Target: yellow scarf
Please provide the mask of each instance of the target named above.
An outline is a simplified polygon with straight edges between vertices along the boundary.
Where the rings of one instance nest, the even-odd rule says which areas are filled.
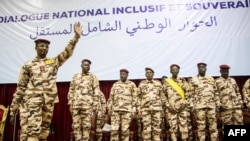
[[[179,93],[183,100],[185,100],[185,95],[184,91],[173,79],[169,78],[167,78],[166,81],[167,82],[171,85],[176,92]]]

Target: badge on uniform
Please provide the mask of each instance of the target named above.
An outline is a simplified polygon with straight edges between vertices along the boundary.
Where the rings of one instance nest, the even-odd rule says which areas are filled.
[[[45,64],[48,65],[53,64],[55,61],[52,59],[47,59],[46,61],[45,59]]]
[[[45,71],[45,66],[40,66],[40,71],[43,72]]]

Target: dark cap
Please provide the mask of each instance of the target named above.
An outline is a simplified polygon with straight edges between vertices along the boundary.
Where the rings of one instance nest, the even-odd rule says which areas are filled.
[[[127,69],[120,69],[120,72],[130,73],[129,72]]]
[[[167,78],[167,76],[162,76],[161,79],[163,79]]]
[[[230,69],[230,66],[229,66],[225,64],[221,65],[220,64],[220,69]]]
[[[202,62],[200,63],[198,63],[197,66],[199,67],[201,65],[207,66],[207,64]]]
[[[170,67],[170,69],[175,66],[179,69],[180,69],[180,66],[176,64],[172,64]]]
[[[83,58],[82,63],[85,62],[89,62],[87,63],[91,64],[91,61],[88,59],[84,59]]]
[[[34,41],[36,44],[39,43],[43,43],[50,44],[50,41],[45,39],[38,39]]]
[[[148,67],[147,68],[146,66],[145,71],[148,70],[152,71],[154,74],[154,70]]]

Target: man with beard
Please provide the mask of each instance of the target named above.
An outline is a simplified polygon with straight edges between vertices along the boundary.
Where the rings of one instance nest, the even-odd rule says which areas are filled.
[[[199,63],[197,64],[198,70],[198,75],[191,78],[190,81],[191,91],[192,89],[190,96],[193,103],[193,109],[195,113],[195,118],[197,125],[197,129],[199,141],[205,141],[206,137],[206,129],[207,125],[209,127],[210,139],[212,141],[217,141],[218,135],[216,114],[216,110],[220,105],[220,100],[219,102],[218,92],[216,91],[216,87],[214,78],[210,76],[206,75],[207,65],[206,63]]]
[[[19,78],[17,88],[13,96],[10,115],[11,115],[10,121],[13,122],[14,118],[14,114],[20,109],[21,136],[20,139],[22,141],[46,141],[49,134],[51,121],[53,116],[54,104],[59,102],[56,81],[58,69],[72,56],[76,44],[81,36],[82,30],[81,26],[78,21],[74,26],[74,30],[75,34],[66,47],[62,52],[55,57],[51,58],[46,58],[49,48],[50,41],[43,39],[39,39],[35,40],[35,47],[37,54],[36,58],[25,63],[21,70],[19,74]]]

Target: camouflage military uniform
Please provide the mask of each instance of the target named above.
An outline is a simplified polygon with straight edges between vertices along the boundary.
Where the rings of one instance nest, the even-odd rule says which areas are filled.
[[[234,78],[230,77],[229,77],[226,79],[222,78],[224,77],[220,77],[215,80],[215,81],[219,94],[221,105],[221,109],[220,114],[223,125],[234,125],[243,124],[243,120],[242,109],[243,103],[241,95],[239,91],[239,88]]]
[[[22,138],[21,141],[26,141],[25,137],[35,140],[46,140],[49,133],[49,127],[51,123],[54,108],[54,104],[59,102],[56,83],[56,79],[58,70],[61,65],[71,56],[72,56],[75,45],[78,41],[79,37],[74,35],[74,38],[70,41],[65,50],[55,57],[51,58],[38,59],[36,58],[27,62],[22,68],[19,74],[19,80],[16,91],[15,91],[11,106],[11,110],[10,115],[14,115],[14,111],[17,109],[13,109],[13,105],[19,104],[20,109],[21,135]]]
[[[136,86],[134,82],[127,80],[124,83],[120,80],[113,84],[108,101],[108,108],[110,112],[111,110],[111,141],[129,141],[129,128],[132,118],[133,115],[136,111],[135,107],[136,97]],[[121,138],[119,138],[119,127],[121,131]]]
[[[244,103],[245,103],[248,109],[250,109],[250,77],[247,81],[246,79],[246,82],[245,82],[242,90],[243,94]]]
[[[193,104],[193,108],[195,111],[197,125],[198,131],[198,136],[200,141],[205,141],[205,135],[206,125],[210,126],[209,127],[211,141],[217,141],[218,135],[217,125],[216,112],[216,105],[218,108],[220,104],[218,94],[216,91],[216,88],[214,78],[210,76],[205,76],[203,77],[199,75],[198,75],[191,78],[190,85],[192,89],[192,93],[190,95],[192,99]]]
[[[69,90],[68,95],[68,102],[72,116],[73,121],[72,126],[74,133],[75,137],[75,141],[87,141],[90,139],[89,134],[91,126],[91,121],[90,123],[91,116],[96,109],[98,104],[100,91],[99,85],[99,81],[95,75],[89,72],[86,74],[82,73],[78,73],[74,75],[72,81],[71,81]]]
[[[160,125],[161,121],[161,114],[163,110],[162,105],[164,105],[165,100],[166,100],[164,95],[162,92],[162,85],[160,81],[156,80],[150,80],[152,81],[147,80],[143,80],[139,83],[138,90],[138,105],[139,109],[138,109],[141,114],[142,118],[143,128],[142,134],[143,138],[144,141],[160,141],[160,137],[161,129]]]
[[[166,100],[167,115],[170,127],[171,139],[173,141],[177,141],[177,137],[176,136],[178,132],[179,130],[181,135],[182,140],[187,140],[188,138],[188,127],[189,109],[190,105],[185,95],[185,98],[182,98],[180,94],[167,82],[165,82],[163,86],[163,91],[166,96],[167,102]],[[173,80],[182,88],[184,92],[188,90],[189,88],[187,82],[183,83],[183,79],[182,81],[179,77],[177,79],[167,78]]]
[[[20,133],[20,141],[26,141],[28,136],[26,132],[25,133],[27,126],[27,120],[28,112],[26,104],[24,105],[23,103],[23,105],[19,107],[20,121],[21,128]]]
[[[99,99],[98,103],[99,101],[97,108],[98,113],[97,120],[97,126],[96,124],[97,128],[96,131],[97,141],[101,141],[102,139],[102,129],[104,125],[104,117],[106,113],[106,110],[107,106],[105,97],[102,91],[99,95]]]

